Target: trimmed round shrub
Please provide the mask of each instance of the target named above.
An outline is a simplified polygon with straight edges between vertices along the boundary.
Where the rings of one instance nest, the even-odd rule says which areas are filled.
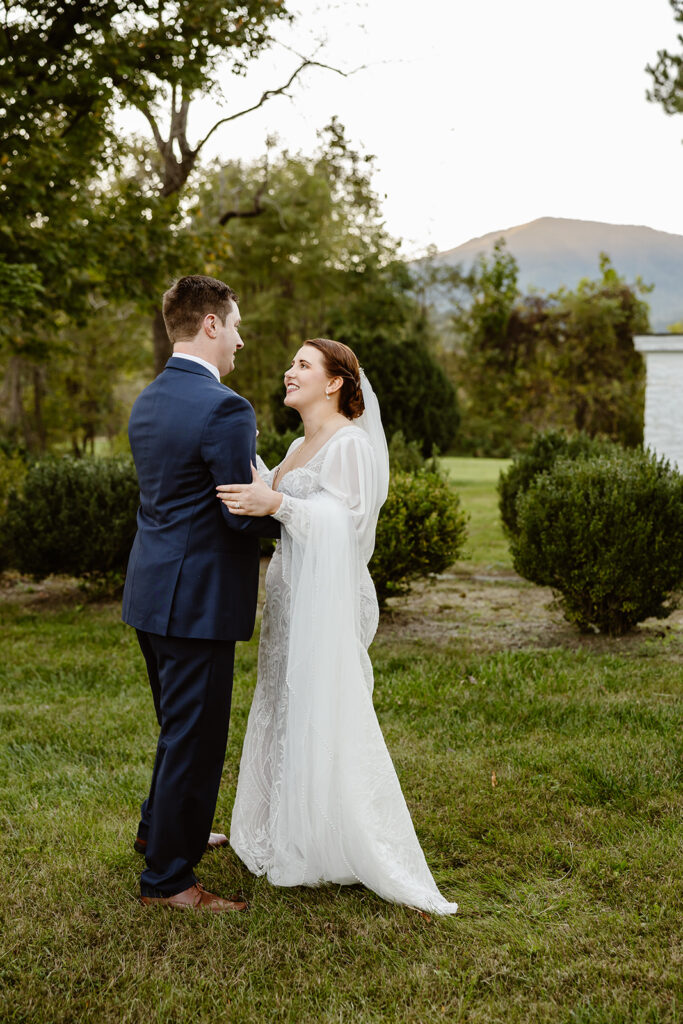
[[[0,515],[3,515],[11,491],[20,489],[27,471],[28,463],[26,456],[17,449],[7,450],[0,446]]]
[[[136,514],[139,501],[139,489],[132,457],[126,456],[104,459],[91,457],[79,459],[70,456],[62,458],[47,458],[34,463],[27,469],[21,488],[9,492],[6,509],[0,523],[0,547],[4,565],[40,579],[54,573],[83,577],[95,577],[124,572],[136,529]]]
[[[646,451],[616,449],[593,458],[557,460],[551,471],[538,475],[517,501],[517,532],[510,543],[516,571],[533,582],[552,587],[559,596],[566,617],[582,630],[596,630],[619,636],[649,616],[667,617],[675,606],[675,595],[683,580],[683,477],[665,461]]]
[[[407,441],[402,431],[398,430],[391,436],[388,445],[390,465],[393,472],[400,471],[414,473],[422,469],[428,469],[438,474],[439,470],[436,458],[425,458],[419,441]]]
[[[501,473],[498,483],[499,508],[504,529],[509,538],[517,535],[517,500],[519,495],[526,492],[538,474],[549,471],[559,458],[575,459],[591,457],[613,450],[615,446],[613,442],[592,438],[582,433],[571,436],[559,430],[549,430],[536,435],[529,448],[515,458],[508,470]]]
[[[369,566],[376,588],[380,606],[384,605],[388,597],[408,592],[413,581],[419,578],[442,572],[458,558],[466,538],[466,514],[461,510],[458,497],[441,476],[424,468],[416,473],[398,472],[392,474],[387,500],[380,513],[377,529],[375,550]]]
[[[52,574],[66,574],[96,581],[124,573],[135,533],[139,491],[132,457],[118,456],[111,459],[89,458],[48,458],[32,464],[25,473],[22,490],[10,490],[5,513],[0,520],[0,556],[5,566],[39,578]],[[439,474],[425,467],[416,473],[397,472],[392,475],[388,498],[379,518],[376,547],[370,566],[381,604],[391,595],[406,593],[415,579],[440,572],[456,560],[464,543],[466,518],[453,491]]]

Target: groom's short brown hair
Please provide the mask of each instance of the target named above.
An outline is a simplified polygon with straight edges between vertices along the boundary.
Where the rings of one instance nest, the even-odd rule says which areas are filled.
[[[237,302],[237,294],[227,285],[218,279],[201,275],[191,275],[180,278],[164,293],[162,307],[164,320],[171,343],[192,340],[199,330],[205,316],[210,313],[216,314],[224,325],[231,310],[232,301]]]

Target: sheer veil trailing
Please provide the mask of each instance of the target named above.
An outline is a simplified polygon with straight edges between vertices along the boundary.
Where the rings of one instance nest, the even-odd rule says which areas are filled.
[[[268,586],[274,599],[264,615],[259,658],[259,680],[247,730],[231,832],[231,844],[250,869],[282,886],[361,882],[386,899],[440,914],[454,914],[458,906],[441,896],[425,860],[372,704],[373,674],[367,651],[378,623],[377,602],[366,567],[373,551],[377,518],[389,488],[389,457],[377,399],[366,375],[361,376],[365,413],[330,441],[319,470],[294,471],[283,478],[282,565]]]
[[[363,414],[356,420],[356,424],[367,432],[373,450],[377,480],[377,495],[381,506],[386,499],[388,492],[390,468],[388,447],[382,423],[378,400],[374,391],[362,367],[360,372],[361,386],[365,408]]]

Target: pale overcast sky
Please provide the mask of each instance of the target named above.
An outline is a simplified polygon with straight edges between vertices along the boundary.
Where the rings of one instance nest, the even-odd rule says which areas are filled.
[[[260,110],[217,131],[207,147],[207,156],[256,158],[263,153],[266,135],[276,133],[284,147],[311,152],[317,131],[336,113],[345,125],[352,143],[377,156],[376,190],[382,195],[388,229],[403,240],[406,255],[417,255],[431,244],[445,250],[481,234],[548,216],[637,224],[683,234],[683,204],[680,199],[683,176],[683,115],[669,117],[644,98],[651,79],[643,70],[661,48],[676,48],[676,27],[668,0],[339,0],[329,5],[316,0],[291,0],[290,8],[301,12],[294,27],[275,29],[281,42],[303,53],[312,54],[319,39],[327,38],[316,58],[347,70],[363,65],[369,66],[348,78],[309,68],[292,87],[290,98],[277,97]],[[225,115],[256,101],[264,89],[282,84],[298,59],[280,45],[256,63],[244,81],[225,75]],[[196,137],[217,119],[217,101],[206,99],[192,111]]]

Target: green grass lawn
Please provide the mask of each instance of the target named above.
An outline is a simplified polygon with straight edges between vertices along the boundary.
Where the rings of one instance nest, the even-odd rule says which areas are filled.
[[[464,553],[465,560],[495,568],[511,568],[511,560],[498,513],[496,486],[500,472],[509,466],[511,460],[445,457],[439,460],[460,497],[462,506],[469,515],[468,537]]]
[[[132,849],[139,804],[148,782],[155,742],[155,723],[142,662],[132,630],[121,624],[115,604],[82,604],[74,593],[56,601],[18,587],[0,599],[3,656],[0,674],[0,1022],[236,1022],[480,1022],[584,1024],[672,1024],[683,1017],[681,922],[683,828],[680,646],[651,639],[623,650],[617,640],[603,648],[502,650],[489,653],[383,637],[374,648],[376,707],[427,857],[442,892],[461,905],[455,918],[435,919],[387,903],[361,888],[279,889],[249,875],[230,850],[205,857],[197,872],[206,886],[227,894],[243,889],[252,901],[249,914],[213,917],[142,909],[136,901],[140,859]],[[215,825],[227,831],[242,740],[256,669],[255,640],[239,646],[231,735]],[[501,564],[500,550],[487,550],[482,538],[495,535],[495,466],[447,460],[466,507],[480,515],[479,562]]]

